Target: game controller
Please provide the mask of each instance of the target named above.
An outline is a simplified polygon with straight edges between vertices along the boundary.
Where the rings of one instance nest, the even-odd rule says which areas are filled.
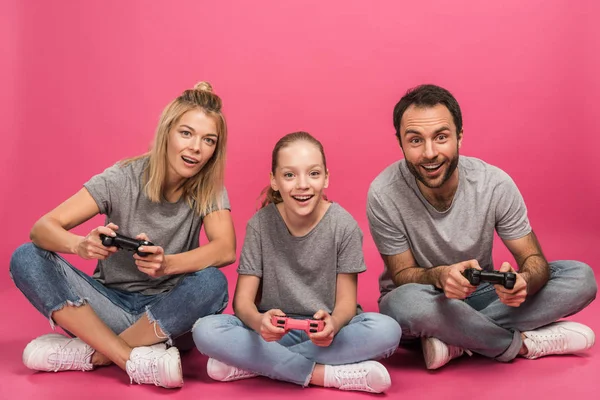
[[[115,237],[100,234],[100,238],[104,246],[109,247],[114,246],[120,249],[124,249],[130,251],[135,251],[139,256],[144,257],[153,253],[142,252],[137,249],[141,246],[153,246],[154,244],[150,242],[145,240],[133,239],[123,235],[116,233]]]
[[[272,325],[283,328],[285,331],[292,330],[303,330],[307,333],[312,333],[321,332],[324,328],[324,321],[320,320],[301,320],[290,318],[283,316],[272,316],[271,321]]]
[[[488,271],[478,270],[474,268],[469,268],[463,271],[463,275],[469,280],[470,284],[476,286],[483,282],[488,282],[494,284],[498,284],[502,285],[507,289],[513,289],[516,282],[516,274],[512,272],[506,272]]]

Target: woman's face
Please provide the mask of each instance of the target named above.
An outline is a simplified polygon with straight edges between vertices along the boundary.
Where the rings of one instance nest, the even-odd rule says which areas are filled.
[[[167,160],[168,164],[167,173],[167,180],[171,183],[179,183],[183,180],[193,177],[200,172],[205,164],[210,160],[214,153],[219,139],[217,132],[216,125],[213,119],[205,114],[202,110],[196,109],[189,111],[182,115],[178,123],[174,125],[169,134],[167,149]]]

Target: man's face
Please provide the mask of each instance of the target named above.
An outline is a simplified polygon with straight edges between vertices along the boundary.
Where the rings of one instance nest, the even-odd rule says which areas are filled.
[[[408,168],[418,181],[428,188],[433,189],[441,188],[450,178],[456,169],[458,164],[459,154],[458,150],[462,139],[462,131],[457,133],[453,118],[449,110],[442,103],[432,107],[416,107],[412,105],[406,110],[402,117],[400,127],[400,143],[402,147]]]

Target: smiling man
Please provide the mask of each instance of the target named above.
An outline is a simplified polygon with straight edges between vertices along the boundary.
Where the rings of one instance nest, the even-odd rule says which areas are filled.
[[[422,85],[408,91],[395,106],[393,118],[396,136],[405,158],[390,165],[372,182],[368,196],[367,212],[371,233],[384,262],[385,269],[380,278],[379,311],[396,319],[403,329],[403,338],[421,338],[427,369],[436,369],[464,353],[474,352],[505,362],[520,356],[530,359],[552,354],[565,354],[586,350],[594,344],[595,334],[589,327],[575,322],[557,320],[582,310],[595,299],[597,287],[592,268],[577,261],[547,262],[529,222],[524,201],[515,183],[505,172],[478,159],[458,155],[463,138],[462,116],[458,101],[445,89],[432,85]],[[475,287],[465,276],[466,269],[494,271],[492,251],[495,230],[515,259],[515,263],[503,262],[497,272],[514,274],[514,287],[484,282]]]

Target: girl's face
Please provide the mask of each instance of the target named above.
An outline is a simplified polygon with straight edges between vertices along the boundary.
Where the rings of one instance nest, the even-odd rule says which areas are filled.
[[[189,111],[182,115],[177,124],[173,127],[169,133],[169,139],[167,149],[167,157],[168,165],[167,180],[172,184],[178,184],[183,180],[195,176],[212,157],[216,148],[218,138],[216,125],[212,118],[208,117],[203,111],[196,109]]]
[[[280,192],[286,213],[291,213],[303,217],[311,216],[323,199],[323,191],[328,185],[328,172],[325,168],[320,150],[313,144],[306,141],[297,141],[279,150],[275,175],[271,174],[271,185],[272,189]]]

